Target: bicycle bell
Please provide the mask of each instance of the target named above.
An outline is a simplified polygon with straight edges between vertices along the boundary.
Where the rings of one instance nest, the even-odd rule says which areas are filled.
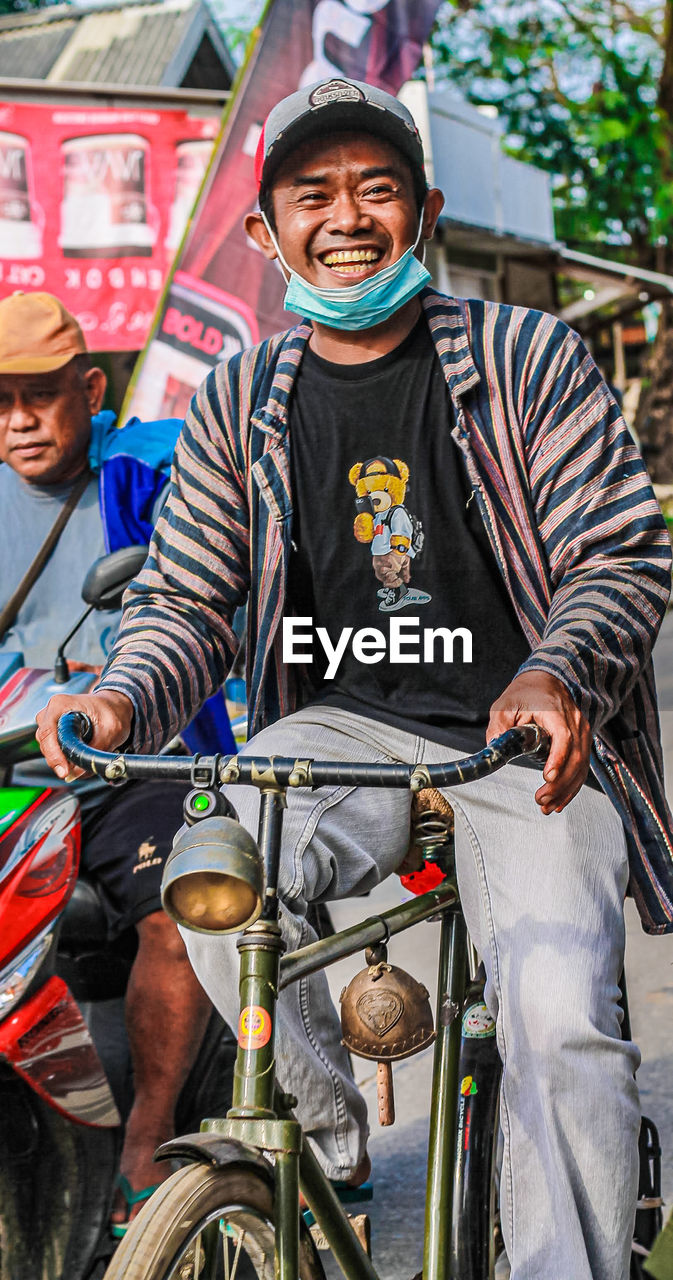
[[[370,963],[353,978],[340,995],[343,1044],[356,1056],[383,1062],[400,1060],[421,1051],[431,1044],[435,1037],[433,1018],[427,989],[404,970],[387,962],[385,947],[369,948],[365,954]]]

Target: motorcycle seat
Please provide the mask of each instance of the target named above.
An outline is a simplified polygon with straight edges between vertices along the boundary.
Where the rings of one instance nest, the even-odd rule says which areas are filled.
[[[74,946],[77,950],[90,946],[105,946],[108,932],[106,918],[97,889],[93,882],[80,873],[73,893],[63,913],[60,937],[60,946],[67,949]]]

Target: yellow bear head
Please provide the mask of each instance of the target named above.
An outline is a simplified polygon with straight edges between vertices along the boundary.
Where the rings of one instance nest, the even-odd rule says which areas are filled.
[[[375,512],[379,513],[392,507],[403,504],[409,477],[409,469],[406,463],[401,460],[378,456],[361,463],[357,463],[349,470],[349,481],[355,488],[358,499],[370,496]]]

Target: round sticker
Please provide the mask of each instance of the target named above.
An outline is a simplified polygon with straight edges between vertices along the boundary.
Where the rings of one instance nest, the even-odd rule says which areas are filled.
[[[268,1012],[260,1006],[248,1006],[241,1011],[239,1022],[238,1041],[239,1045],[246,1049],[258,1049],[266,1045],[270,1039],[272,1026],[271,1018]]]
[[[462,1035],[468,1038],[481,1038],[495,1035],[495,1023],[483,1001],[472,1005],[465,1011],[462,1021]]]

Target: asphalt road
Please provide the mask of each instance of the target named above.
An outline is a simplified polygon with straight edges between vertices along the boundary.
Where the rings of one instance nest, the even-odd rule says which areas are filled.
[[[421,1270],[425,1168],[432,1057],[428,1051],[394,1066],[394,1077],[397,1121],[392,1128],[380,1129],[377,1122],[375,1071],[363,1060],[356,1061],[356,1076],[369,1103],[371,1134],[369,1148],[373,1161],[374,1201],[365,1208],[372,1221],[373,1259],[382,1280],[409,1280]],[[638,1077],[643,1109],[658,1127],[663,1149],[662,1191],[669,1210],[673,1200],[673,936],[654,938],[644,935],[632,902],[627,902],[627,977],[633,1033],[643,1055]],[[430,922],[392,940],[389,959],[409,969],[430,991],[434,1008],[438,927]],[[673,801],[673,612],[665,623],[655,654],[669,795]],[[382,910],[402,900],[404,891],[394,877],[366,900],[367,911]],[[356,956],[331,970],[331,984],[335,998],[361,965]],[[332,913],[337,929],[362,917],[361,906],[351,901],[332,905]],[[327,1254],[321,1254],[331,1278],[341,1274]]]

